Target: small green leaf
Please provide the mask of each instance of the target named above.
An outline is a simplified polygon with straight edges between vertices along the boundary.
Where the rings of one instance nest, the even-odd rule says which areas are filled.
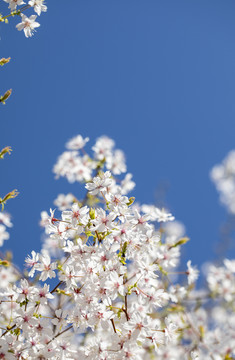
[[[93,221],[95,218],[95,209],[91,208],[89,212],[90,217]]]
[[[1,58],[0,61],[0,66],[2,66],[6,64],[10,61],[11,58],[10,57],[8,58]]]
[[[135,200],[135,197],[130,197],[128,203],[125,205],[129,206],[133,204]]]
[[[176,247],[182,245],[186,243],[191,239],[187,237],[184,237],[182,238],[177,242],[173,245],[169,247],[171,248]]]
[[[14,198],[20,193],[15,189],[13,190],[7,194],[5,195],[3,199],[1,197],[0,200],[0,205],[2,205],[2,212],[4,209],[5,203],[10,199]]]
[[[3,267],[8,267],[10,265],[9,261],[5,260],[1,260],[0,258],[0,265],[5,266]]]
[[[5,104],[5,102],[10,96],[12,92],[12,89],[8,89],[10,90],[7,90],[5,94],[0,97],[0,102],[3,104]]]
[[[8,147],[3,148],[0,153],[0,159],[3,159],[5,154],[7,154],[5,153],[11,154],[12,148],[10,146],[6,146]]]
[[[17,336],[19,336],[21,332],[20,328],[17,328],[13,330],[13,333]]]

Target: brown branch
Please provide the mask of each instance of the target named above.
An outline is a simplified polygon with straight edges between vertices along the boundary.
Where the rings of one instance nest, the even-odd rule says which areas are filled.
[[[111,321],[113,328],[114,332],[117,333],[114,321],[113,319],[109,320]]]

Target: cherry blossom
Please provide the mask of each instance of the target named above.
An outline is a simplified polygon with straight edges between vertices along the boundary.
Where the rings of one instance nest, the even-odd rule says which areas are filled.
[[[36,15],[32,15],[28,18],[26,15],[22,14],[22,19],[21,23],[17,24],[16,27],[19,31],[24,30],[25,35],[27,38],[32,36],[35,31],[37,31],[34,29],[40,26],[40,24],[39,23],[35,21],[37,17]]]
[[[47,11],[47,7],[44,3],[44,0],[30,0],[28,3],[29,5],[33,7],[35,12],[40,16],[41,14],[41,12],[45,12]]]
[[[78,135],[67,143],[66,159],[73,159],[70,165],[59,159],[59,174],[81,183],[86,192],[83,199],[78,194],[59,195],[56,200],[57,209],[43,212],[41,224],[46,235],[40,252],[32,251],[25,261],[30,272],[22,272],[9,261],[4,259],[0,268],[0,320],[1,326],[0,357],[4,359],[53,359],[94,360],[155,359],[190,360],[195,359],[216,360],[233,359],[235,355],[235,318],[233,304],[235,289],[235,260],[226,259],[218,265],[208,264],[206,272],[207,285],[198,290],[195,283],[200,273],[189,259],[183,268],[187,271],[180,271],[181,248],[186,241],[184,225],[175,220],[171,213],[152,205],[135,204],[132,196],[128,198],[127,193],[132,187],[130,176],[124,177],[124,183],[117,178],[126,168],[124,157],[117,155],[114,141],[106,137],[99,138],[93,147],[94,158],[87,153],[83,155],[90,161],[85,162],[78,152],[86,146],[87,138]],[[0,219],[3,231],[12,223],[3,215]],[[89,174],[89,179],[77,176],[82,162],[83,174]]]
[[[15,10],[17,7],[17,6],[25,4],[26,3],[22,0],[3,0],[10,5],[9,6],[9,7],[11,11]]]

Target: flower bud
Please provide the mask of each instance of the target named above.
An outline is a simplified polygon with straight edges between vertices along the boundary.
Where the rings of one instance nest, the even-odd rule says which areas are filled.
[[[8,89],[4,95],[0,97],[0,103],[1,101],[4,105],[5,103],[5,102],[10,96],[12,92],[12,89],[9,89],[9,91]]]
[[[6,64],[10,61],[11,58],[10,57],[8,58],[1,58],[0,61],[0,66],[2,66]]]

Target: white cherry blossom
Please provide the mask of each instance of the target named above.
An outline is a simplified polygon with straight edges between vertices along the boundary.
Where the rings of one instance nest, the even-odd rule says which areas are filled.
[[[47,11],[47,7],[44,3],[44,0],[30,0],[28,3],[29,5],[33,7],[35,12],[40,16],[41,14],[41,12],[45,12]]]
[[[32,15],[28,18],[26,15],[22,14],[21,19],[22,20],[21,23],[17,24],[16,27],[19,31],[24,30],[25,36],[27,37],[31,37],[36,30],[34,29],[40,26],[40,24],[39,23],[35,21],[37,17],[36,15]]]
[[[10,5],[9,6],[9,7],[11,11],[14,11],[17,7],[18,6],[25,4],[26,3],[22,0],[3,0]]]
[[[124,158],[115,150],[113,141],[107,137],[99,138],[94,147],[94,159],[88,155],[80,156],[79,149],[85,145],[86,139],[78,136],[69,141],[68,152],[59,159],[56,168],[59,175],[81,182],[88,191],[82,200],[79,194],[60,195],[56,200],[59,210],[42,213],[42,224],[46,235],[41,252],[32,251],[25,261],[30,270],[24,273],[11,263],[10,259],[1,259],[0,274],[0,333],[0,359],[39,360],[53,359],[88,360],[150,360],[184,360],[199,359],[212,360],[233,359],[235,355],[235,318],[233,306],[235,290],[235,260],[227,259],[215,265],[209,264],[206,271],[207,285],[199,289],[193,286],[200,272],[187,260],[187,271],[178,271],[182,246],[185,240],[185,227],[180,223],[174,222],[171,214],[152,205],[133,204],[133,198],[125,196],[127,188],[131,189],[130,177],[124,178],[123,184],[117,177],[124,168]],[[4,216],[0,216],[1,226],[5,228],[9,222]],[[90,174],[85,182],[84,173]],[[233,171],[231,163],[229,169]]]

